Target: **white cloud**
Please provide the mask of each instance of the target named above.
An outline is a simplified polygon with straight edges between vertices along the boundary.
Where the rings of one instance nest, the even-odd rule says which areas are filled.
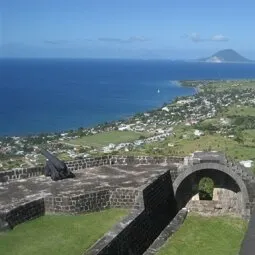
[[[203,38],[199,35],[201,34],[196,33],[192,33],[190,34],[185,34],[185,35],[181,37],[183,38],[190,39],[191,41],[196,43],[201,42],[224,42],[229,41],[229,38],[225,36],[220,34],[212,36],[211,38]]]
[[[220,35],[216,35],[211,38],[212,41],[229,41],[229,38],[223,35],[219,34]]]
[[[149,39],[144,37],[145,36],[132,36],[126,39],[119,38],[107,37],[102,37],[97,39],[100,41],[106,42],[121,43],[127,43],[140,42],[144,42],[149,41]]]

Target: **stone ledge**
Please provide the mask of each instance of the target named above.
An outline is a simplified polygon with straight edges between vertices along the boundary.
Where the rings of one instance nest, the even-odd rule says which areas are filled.
[[[4,210],[0,211],[0,232],[8,229],[12,229],[17,225],[24,222],[38,217],[44,215],[45,211],[44,201],[43,198],[39,198],[41,199],[34,200],[20,205],[10,210]]]
[[[93,190],[86,191],[74,190],[70,193],[60,193],[57,195],[48,195],[31,200],[25,199],[13,204],[6,204],[6,206],[2,206],[0,212],[0,231],[7,229],[6,226],[12,228],[16,225],[25,221],[42,215],[46,213],[69,214],[76,214],[88,212],[99,211],[108,208],[112,208],[116,207],[121,208],[132,208],[142,210],[144,209],[144,204],[142,194],[142,190],[138,188],[131,188],[117,187],[111,186],[113,187],[97,187]],[[156,177],[148,178],[146,183],[143,187],[147,186],[161,176],[160,174]],[[160,171],[161,175],[163,170]]]

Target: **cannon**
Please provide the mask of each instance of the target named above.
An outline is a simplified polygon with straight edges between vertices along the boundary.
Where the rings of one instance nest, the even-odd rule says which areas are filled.
[[[75,176],[68,168],[65,163],[54,156],[46,150],[42,148],[40,150],[41,154],[45,156],[47,160],[46,163],[46,167],[45,165],[44,172],[45,176],[51,176],[51,179],[55,181],[56,181],[68,178],[74,178]]]

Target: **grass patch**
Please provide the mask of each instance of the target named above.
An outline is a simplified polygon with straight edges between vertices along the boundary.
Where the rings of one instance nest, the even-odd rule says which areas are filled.
[[[200,255],[234,255],[238,254],[239,249],[247,227],[247,222],[241,219],[234,218],[228,217],[203,217],[193,214],[188,216],[186,220],[180,229],[169,239],[164,247],[163,246],[158,255],[169,255],[167,254],[176,255],[187,255],[191,254]]]
[[[215,82],[208,84],[208,88],[216,90],[218,92],[220,92],[226,90],[237,89],[241,90],[246,89],[255,89],[255,81],[251,80],[238,80],[234,81],[232,80],[228,80],[230,81],[216,82]]]
[[[41,255],[77,255],[82,254],[101,237],[117,222],[125,215],[127,214],[127,210],[119,209],[111,209],[103,211],[84,215],[73,216],[69,215],[68,216],[60,215],[50,215],[44,216],[17,226],[11,231],[0,235],[0,254],[3,255],[34,255],[32,254]]]
[[[224,115],[228,117],[239,116],[255,116],[255,111],[254,107],[248,106],[242,106],[238,107],[236,106],[233,106],[229,107],[224,113],[223,111],[223,115]]]
[[[175,135],[171,136],[164,141],[145,145],[143,148],[139,148],[136,152],[133,152],[133,154],[143,155],[170,156],[186,156],[196,151],[223,151],[227,155],[232,158],[238,161],[243,160],[255,160],[255,130],[246,130],[242,131],[244,139],[243,143],[239,143],[232,138],[216,133],[210,134],[206,132],[204,136],[196,137],[194,135],[194,129],[190,127],[178,126],[174,131]],[[255,172],[255,167],[253,169]]]
[[[132,131],[111,131],[109,132],[105,132],[93,135],[87,136],[73,140],[68,141],[69,144],[78,145],[85,145],[89,146],[100,147],[105,146],[111,143],[117,144],[123,142],[130,142],[139,139],[140,135],[146,136],[146,134]]]

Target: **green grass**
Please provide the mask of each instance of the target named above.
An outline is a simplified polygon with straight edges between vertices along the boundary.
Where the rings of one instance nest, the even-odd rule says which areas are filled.
[[[255,89],[255,80],[226,80],[224,81],[211,81],[204,87],[211,89],[216,90],[214,91],[221,92],[226,90],[237,89],[241,90],[244,89]],[[192,85],[192,87],[195,86],[200,86],[201,82],[202,81],[184,81],[183,84],[184,86],[188,86]],[[202,88],[204,88],[203,85]]]
[[[255,147],[249,146],[245,143],[243,144],[239,144],[231,138],[225,137],[219,134],[215,134],[211,135],[207,134],[198,138],[194,138],[192,132],[186,132],[182,134],[187,134],[187,138],[182,138],[178,137],[178,133],[175,138],[173,136],[167,139],[163,142],[151,144],[145,146],[145,151],[150,152],[153,147],[157,147],[161,149],[160,152],[164,155],[174,155],[185,156],[196,151],[212,150],[219,151],[224,151],[228,155],[233,158],[240,160],[251,159],[255,158]],[[168,143],[173,144],[175,147],[168,147]]]
[[[11,231],[0,235],[0,255],[57,255],[80,255],[101,237],[117,222],[125,215],[127,214],[127,210],[119,209],[112,209],[103,211],[84,215],[74,216],[54,215],[44,216],[17,226]]]
[[[212,83],[208,85],[209,88],[214,89],[219,92],[226,90],[237,89],[241,89],[239,90],[246,89],[255,89],[255,81],[251,80],[250,81],[242,80],[239,80],[235,81],[228,81],[218,82]]]
[[[100,147],[108,145],[109,143],[113,143],[115,144],[123,142],[129,142],[133,141],[137,139],[142,135],[147,137],[147,134],[137,132],[129,131],[112,131],[108,132],[105,132],[93,135],[87,136],[77,139],[68,141],[69,144],[78,145],[85,145],[89,146]]]
[[[186,156],[196,151],[223,151],[227,155],[232,158],[238,161],[243,160],[255,160],[255,130],[243,130],[244,143],[239,143],[232,138],[219,134],[214,133],[214,134],[205,133],[205,135],[200,137],[195,137],[193,133],[194,129],[190,127],[179,126],[174,129],[175,136],[171,136],[164,141],[145,145],[143,148],[140,148],[133,152],[133,154],[141,155],[174,156]],[[186,138],[183,138],[183,135],[186,135]],[[252,170],[255,172],[255,166]],[[175,146],[167,146],[170,144]]]
[[[235,116],[255,116],[255,111],[254,107],[248,106],[242,106],[238,107],[236,106],[232,106],[230,107],[222,114],[228,117]]]
[[[247,224],[244,220],[235,218],[227,217],[202,217],[195,214],[188,216],[186,220],[179,230],[167,241],[166,245],[162,247],[158,254],[159,255],[188,255],[192,254],[197,255],[234,255],[238,254],[243,237],[247,228]]]

